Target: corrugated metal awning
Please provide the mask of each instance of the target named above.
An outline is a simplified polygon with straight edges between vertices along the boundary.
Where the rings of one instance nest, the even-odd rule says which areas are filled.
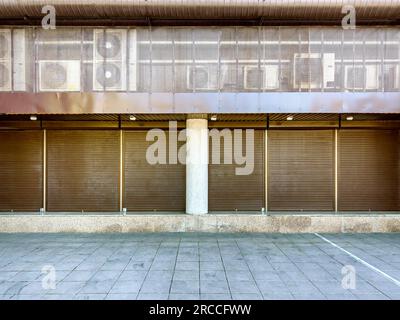
[[[341,19],[344,15],[341,8],[345,5],[353,5],[356,10],[358,20],[388,20],[397,21],[400,17],[400,0],[311,0],[95,0],[54,0],[50,1],[44,0],[26,0],[22,1],[8,0],[0,0],[0,19],[42,18],[41,8],[50,3],[56,7],[58,17],[69,18],[123,19],[222,19],[305,20],[318,22]]]

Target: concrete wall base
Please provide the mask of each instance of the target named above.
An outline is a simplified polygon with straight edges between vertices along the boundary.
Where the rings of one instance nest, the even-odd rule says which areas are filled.
[[[400,232],[400,214],[386,215],[381,214],[359,215],[277,215],[273,216],[261,215],[212,215],[196,216],[180,214],[156,215],[151,214],[141,215],[73,215],[36,215],[0,215],[0,233],[21,233],[40,232],[47,233],[70,232],[94,233],[117,232],[250,232],[285,233],[345,233]]]

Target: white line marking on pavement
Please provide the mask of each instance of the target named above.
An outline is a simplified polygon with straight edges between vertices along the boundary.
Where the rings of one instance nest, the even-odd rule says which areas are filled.
[[[313,233],[317,236],[326,242],[344,252],[356,260],[369,268],[384,277],[391,281],[395,284],[400,287],[400,281],[394,278],[382,271],[368,263],[367,262],[348,251],[324,237],[317,233]]]

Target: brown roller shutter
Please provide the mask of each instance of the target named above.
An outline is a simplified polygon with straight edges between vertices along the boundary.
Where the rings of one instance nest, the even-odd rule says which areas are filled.
[[[268,133],[268,198],[269,210],[293,210],[297,211],[306,210],[314,211],[321,210],[334,210],[334,130],[270,130]]]
[[[338,135],[338,204],[339,210],[357,211],[380,210],[388,211],[399,210],[398,201],[398,156],[398,130],[352,130],[339,130]]]
[[[123,135],[124,169],[124,195],[123,206],[129,211],[185,211],[185,166],[181,164],[150,164],[146,159],[146,151],[154,142],[146,140],[147,131],[124,131]],[[169,133],[165,130],[166,140],[168,142]],[[166,158],[168,162],[168,152]]]
[[[120,135],[119,131],[103,130],[59,130],[49,131],[47,133],[47,211],[84,211],[88,212],[105,211],[119,211],[119,185]]]
[[[39,211],[43,206],[43,132],[38,130],[36,131],[24,131],[0,132],[0,211]]]
[[[209,175],[209,211],[261,211],[261,208],[265,207],[264,170],[264,153],[265,147],[264,138],[265,130],[254,130],[254,169],[252,173],[248,175],[236,175],[235,169],[244,165],[236,164],[233,159],[232,164],[224,164],[223,149],[224,151],[224,140],[221,138],[221,155],[220,164],[212,164],[212,155],[211,138],[209,152],[210,156]],[[244,155],[246,146],[245,141],[245,134],[243,134],[243,144],[242,149]],[[232,144],[227,144],[227,151],[232,153]]]

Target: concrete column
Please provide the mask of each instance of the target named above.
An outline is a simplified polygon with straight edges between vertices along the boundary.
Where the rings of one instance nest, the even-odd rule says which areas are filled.
[[[187,119],[186,127],[187,133],[187,139],[186,146],[187,150],[186,157],[186,213],[196,215],[206,214],[208,211],[208,123],[207,119]]]

